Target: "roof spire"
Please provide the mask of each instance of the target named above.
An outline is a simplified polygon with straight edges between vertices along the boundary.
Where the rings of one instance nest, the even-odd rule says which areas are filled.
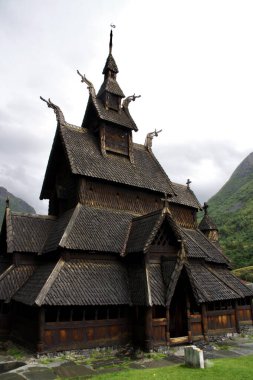
[[[113,43],[112,45],[113,33],[112,28],[113,28],[117,27],[113,24],[110,24],[111,28],[110,35],[109,50],[109,54],[112,54],[112,49]]]
[[[208,205],[205,201],[203,206],[204,214],[207,215],[208,213],[208,211],[207,210],[209,206]]]
[[[10,203],[9,200],[9,196],[7,196],[6,201],[6,208],[9,208]]]

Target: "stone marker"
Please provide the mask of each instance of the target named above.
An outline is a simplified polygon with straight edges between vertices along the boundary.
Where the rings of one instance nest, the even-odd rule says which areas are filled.
[[[204,369],[204,359],[203,350],[200,349],[193,345],[191,346],[185,347],[184,351],[185,353],[185,364],[188,366],[196,368],[200,368]]]

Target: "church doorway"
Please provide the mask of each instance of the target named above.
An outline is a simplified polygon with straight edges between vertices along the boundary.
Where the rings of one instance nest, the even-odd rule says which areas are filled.
[[[171,301],[170,308],[170,337],[173,338],[187,336],[188,332],[187,313],[187,308],[186,304],[187,294],[186,284],[188,282],[185,275],[181,274],[178,281],[174,294]]]

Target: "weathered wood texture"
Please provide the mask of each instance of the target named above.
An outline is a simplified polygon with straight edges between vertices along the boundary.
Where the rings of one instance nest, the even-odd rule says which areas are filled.
[[[229,329],[230,330],[236,331],[235,317],[235,313],[234,309],[230,309],[232,310],[221,310],[209,311],[207,312],[208,328],[208,332],[211,333],[211,331],[215,332],[215,330],[220,331],[220,330],[224,331]]]
[[[106,151],[109,151],[129,156],[129,143],[128,134],[129,132],[120,128],[117,128],[107,125],[105,127],[105,147]]]
[[[157,193],[153,193],[139,189],[135,189],[113,184],[80,178],[79,180],[78,193],[78,201],[82,204],[97,207],[102,207],[121,210],[128,211],[138,214],[144,214],[163,208],[163,203],[161,199],[164,195]],[[196,227],[197,224],[196,219],[196,211],[190,208],[171,203],[170,208],[172,215],[181,226],[191,228]]]
[[[59,322],[49,322],[45,323],[43,339],[44,344],[43,351],[51,351],[69,349],[90,348],[100,346],[109,346],[128,343],[130,339],[131,327],[127,318],[121,318],[123,319],[107,320]]]

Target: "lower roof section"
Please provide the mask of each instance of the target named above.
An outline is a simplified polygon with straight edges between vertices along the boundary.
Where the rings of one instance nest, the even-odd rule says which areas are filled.
[[[31,277],[15,296],[14,300],[30,305],[56,305],[60,306],[77,305],[122,305],[131,303],[130,293],[128,287],[127,271],[120,261],[112,260],[89,260],[80,258],[67,261],[60,259],[53,267],[48,264],[40,265]]]
[[[13,296],[23,285],[29,278],[35,270],[35,266],[33,265],[14,265],[14,264],[10,266],[1,274],[0,279],[0,300],[5,300],[3,301],[8,302]]]

